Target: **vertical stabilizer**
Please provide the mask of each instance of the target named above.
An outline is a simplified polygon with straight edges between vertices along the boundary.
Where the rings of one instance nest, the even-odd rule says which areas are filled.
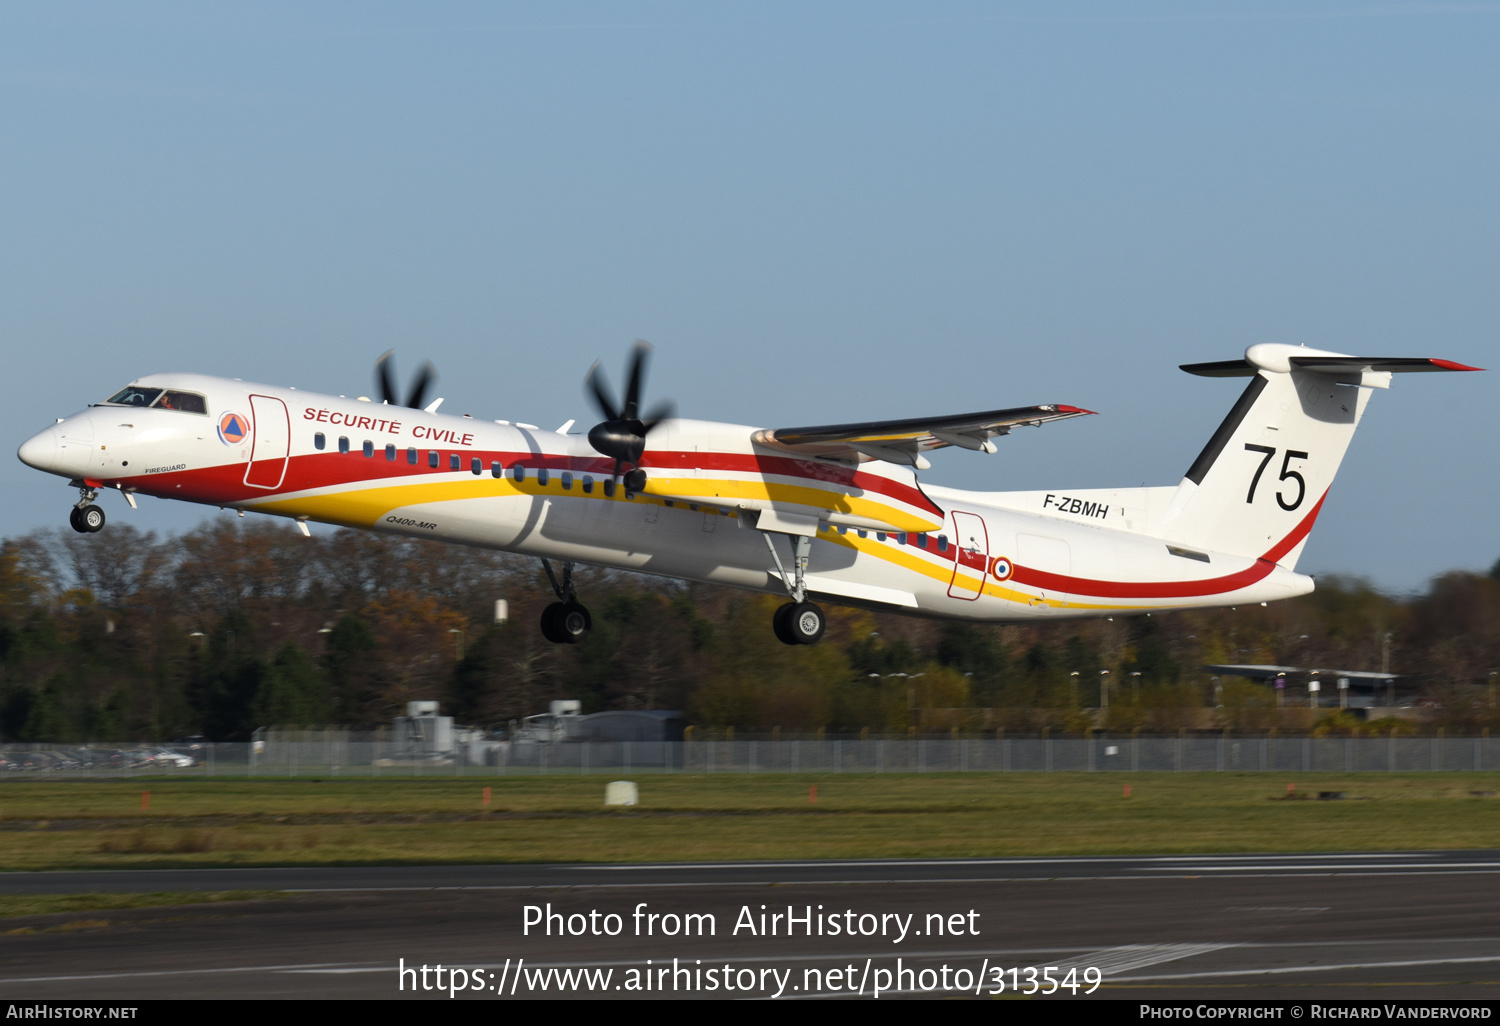
[[[1206,376],[1248,377],[1247,387],[1182,480],[1161,522],[1162,537],[1171,543],[1245,556],[1262,557],[1293,569],[1374,388],[1388,388],[1394,372],[1478,369],[1441,360],[1364,358],[1281,344],[1261,344],[1248,348],[1244,360],[1182,366],[1185,371]]]

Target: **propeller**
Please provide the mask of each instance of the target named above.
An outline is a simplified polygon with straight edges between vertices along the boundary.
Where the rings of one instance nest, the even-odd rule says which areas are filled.
[[[420,369],[410,391],[406,403],[401,403],[398,398],[392,372],[392,358],[394,350],[388,350],[376,361],[376,376],[382,403],[401,405],[416,409],[422,409],[425,396],[427,391],[436,378],[436,369],[430,361],[424,363]]]
[[[629,359],[624,403],[616,404],[604,379],[599,360],[595,362],[586,375],[585,385],[605,418],[588,431],[589,443],[600,453],[614,460],[613,476],[620,477],[622,465],[630,464],[633,468],[643,454],[649,432],[674,414],[674,405],[669,399],[659,403],[643,416],[640,412],[640,397],[651,346],[643,340],[636,340]],[[627,477],[627,487],[632,491],[640,491],[644,481],[644,472],[634,468]]]

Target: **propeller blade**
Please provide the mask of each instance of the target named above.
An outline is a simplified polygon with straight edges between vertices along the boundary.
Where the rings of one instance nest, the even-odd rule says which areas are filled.
[[[594,361],[585,378],[586,391],[591,393],[605,419],[591,428],[587,436],[595,451],[612,459],[615,464],[613,476],[619,477],[625,465],[639,464],[646,446],[646,435],[662,421],[675,416],[675,408],[670,400],[657,403],[643,421],[638,413],[647,364],[652,347],[644,340],[636,340],[627,366],[627,387],[623,405],[617,407],[604,381],[600,361]],[[638,467],[629,473],[640,473]]]
[[[665,420],[672,419],[675,415],[675,404],[670,400],[663,400],[651,409],[641,422],[643,435],[648,433],[660,423]]]
[[[590,390],[595,401],[607,421],[617,421],[623,419],[622,414],[616,410],[612,399],[603,380],[603,374],[600,361],[596,360],[587,373],[585,381],[586,388]]]
[[[409,394],[409,398],[405,405],[414,409],[423,409],[423,400],[427,391],[436,378],[436,370],[432,362],[427,361],[420,370]]]
[[[624,404],[624,408],[621,413],[621,419],[635,420],[638,416],[640,394],[644,380],[645,369],[652,347],[645,340],[636,339],[632,351]]]
[[[388,350],[376,361],[376,374],[380,397],[382,402],[393,404],[397,404],[398,400],[391,373],[391,359],[393,355],[393,350]]]

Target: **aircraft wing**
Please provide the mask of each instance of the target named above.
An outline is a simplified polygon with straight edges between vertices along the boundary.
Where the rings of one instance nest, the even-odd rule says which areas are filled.
[[[920,454],[930,450],[953,445],[977,451],[995,452],[993,437],[1008,434],[1014,426],[1032,426],[1094,413],[1074,406],[1051,404],[949,416],[756,431],[752,439],[758,444],[800,456],[845,461],[881,460],[923,468],[929,464]]]

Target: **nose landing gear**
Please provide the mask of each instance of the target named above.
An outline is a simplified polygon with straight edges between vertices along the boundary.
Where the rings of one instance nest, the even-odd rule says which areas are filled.
[[[106,518],[103,509],[93,503],[99,493],[96,489],[85,486],[79,488],[80,498],[69,514],[70,526],[79,533],[96,533],[105,527]]]
[[[564,562],[560,582],[547,559],[542,559],[542,563],[553,589],[559,600],[547,606],[544,610],[540,622],[543,635],[548,640],[557,644],[577,644],[586,638],[591,628],[591,618],[587,609],[577,601],[572,579],[572,562]]]

